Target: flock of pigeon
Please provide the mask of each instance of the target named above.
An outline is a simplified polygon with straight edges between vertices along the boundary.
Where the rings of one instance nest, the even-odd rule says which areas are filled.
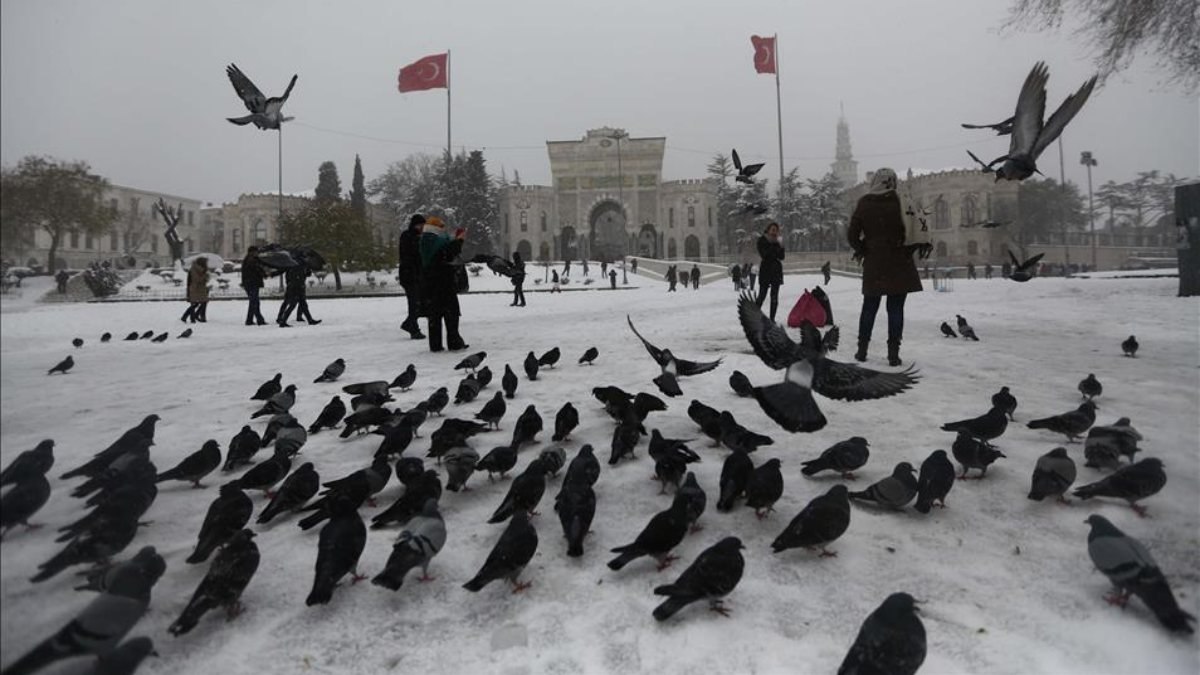
[[[152,329],[143,333],[131,332],[123,339],[127,341],[149,340],[154,343],[164,343],[169,337],[169,333],[164,331],[156,335]],[[66,374],[76,365],[72,354],[68,356],[52,367],[47,374],[52,375],[56,373]],[[179,339],[189,339],[193,334],[193,329],[187,328],[175,337]],[[77,337],[72,340],[72,345],[77,349],[84,347],[85,341],[81,338]],[[100,343],[109,343],[112,339],[112,333],[104,332],[100,339]]]

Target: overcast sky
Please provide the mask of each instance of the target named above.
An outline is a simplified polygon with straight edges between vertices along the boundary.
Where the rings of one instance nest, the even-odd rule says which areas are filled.
[[[0,4],[0,161],[9,166],[28,153],[85,160],[115,183],[218,202],[276,188],[276,133],[232,126],[224,118],[245,113],[224,73],[225,64],[236,63],[269,96],[281,94],[293,72],[300,78],[284,111],[297,119],[283,130],[284,190],[312,189],[320,161],[334,160],[347,188],[357,152],[369,179],[412,152],[438,152],[446,142],[446,91],[396,92],[397,68],[426,55],[451,49],[454,148],[483,148],[492,172],[518,170],[525,184],[549,184],[545,141],[579,139],[589,127],[621,126],[634,136],[666,136],[665,179],[700,178],[713,153],[737,147],[742,157],[766,159],[765,176],[778,177],[774,77],[754,74],[750,36],[779,34],[785,166],[813,178],[827,171],[833,154],[839,102],[844,102],[860,173],[882,166],[931,169],[967,165],[966,146],[988,160],[1005,152],[1007,140],[958,128],[961,121],[995,122],[1011,114],[1020,85],[1036,60],[1049,64],[1048,107],[1056,106],[1092,73],[1087,50],[1064,33],[1000,34],[1008,2],[971,0],[714,2],[693,0],[352,2],[3,0]],[[1146,58],[1097,92],[1064,134],[1068,179],[1086,183],[1078,152],[1091,149],[1099,161],[1093,181],[1128,180],[1139,170],[1158,169],[1185,177],[1200,174],[1200,108],[1197,97],[1159,84],[1164,77]],[[1047,175],[1059,175],[1056,151],[1040,163]]]

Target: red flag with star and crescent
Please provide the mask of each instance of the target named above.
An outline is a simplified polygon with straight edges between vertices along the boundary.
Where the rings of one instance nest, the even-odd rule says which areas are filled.
[[[424,57],[399,69],[398,88],[401,93],[448,87],[448,52]]]
[[[762,37],[755,35],[750,38],[755,51],[754,56],[754,65],[757,73],[762,74],[776,74],[776,37]]]

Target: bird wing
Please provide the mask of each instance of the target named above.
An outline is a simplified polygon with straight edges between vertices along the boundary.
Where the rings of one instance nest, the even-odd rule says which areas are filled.
[[[784,369],[803,356],[803,347],[792,340],[783,327],[771,321],[748,294],[743,294],[738,300],[738,315],[746,337],[754,351],[765,364],[776,370]],[[818,334],[817,341],[818,346],[821,340]]]
[[[663,350],[653,345],[644,338],[635,328],[629,315],[627,313],[627,321],[631,329],[641,341],[654,360],[660,365],[665,365],[665,358]]]
[[[732,160],[735,168],[740,172],[742,168],[742,165],[736,149],[732,149],[731,152]]]
[[[915,385],[919,379],[919,375],[911,366],[904,371],[892,373],[879,371],[822,358],[815,360],[812,389],[826,397],[839,400],[854,401],[883,398],[899,394]]]
[[[992,124],[982,124],[978,125],[974,124],[962,123],[961,126],[967,129],[994,129],[998,135],[1006,135],[1011,134],[1015,118],[1011,117],[1003,121]]]
[[[243,101],[247,109],[252,113],[261,113],[265,111],[266,99],[262,93],[244,73],[235,64],[230,64],[226,70],[228,76],[237,94]]]
[[[836,326],[832,326],[826,333],[821,342],[821,348],[823,352],[836,351],[839,344],[840,336],[840,329]]]
[[[1032,268],[1041,260],[1045,253],[1040,253],[1017,265],[1018,269],[1023,270],[1028,270]]]
[[[1093,76],[1081,86],[1077,92],[1068,96],[1045,123],[1037,137],[1033,149],[1034,158],[1039,156],[1062,132],[1070,121],[1081,109],[1091,94],[1097,80],[1097,76]]]
[[[1010,157],[1024,154],[1032,156],[1039,135],[1042,130],[1046,96],[1045,88],[1048,77],[1048,70],[1044,62],[1038,62],[1029,73],[1020,92],[1014,116],[1014,123],[1009,152]]]
[[[697,362],[680,359],[675,359],[676,367],[676,371],[679,376],[691,376],[701,374],[716,369],[723,360],[719,358],[715,361],[711,362]]]
[[[758,163],[744,166],[739,173],[743,176],[749,177],[758,173],[765,165],[765,163]]]

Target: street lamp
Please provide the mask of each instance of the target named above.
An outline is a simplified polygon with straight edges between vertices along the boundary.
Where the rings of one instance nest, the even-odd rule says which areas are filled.
[[[1093,195],[1092,180],[1092,167],[1098,164],[1091,151],[1082,151],[1081,156],[1080,163],[1087,167],[1089,198],[1089,219],[1092,243],[1092,271],[1098,270],[1097,259],[1097,243],[1094,222]]]

